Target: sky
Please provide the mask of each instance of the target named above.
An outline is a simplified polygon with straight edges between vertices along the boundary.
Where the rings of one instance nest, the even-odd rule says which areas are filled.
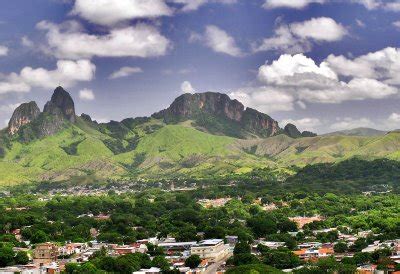
[[[319,134],[358,127],[370,127],[386,130],[400,129],[400,1],[396,0],[31,0],[2,0],[0,12],[0,126],[5,127],[15,108],[21,103],[33,100],[42,108],[58,85],[62,85],[74,98],[77,113],[86,113],[98,121],[121,120],[128,117],[147,116],[169,106],[176,97],[182,94],[209,91],[226,93],[232,98],[269,115],[283,125],[294,122],[300,130],[311,130]]]

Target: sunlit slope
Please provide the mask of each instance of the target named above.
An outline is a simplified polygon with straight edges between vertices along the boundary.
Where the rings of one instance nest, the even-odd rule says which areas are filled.
[[[354,157],[365,159],[386,158],[400,160],[400,133],[393,132],[382,136],[367,137],[357,136],[321,136],[306,138],[293,139],[285,135],[280,135],[268,138],[243,140],[231,137],[214,135],[194,128],[189,122],[173,125],[166,125],[154,118],[123,128],[104,128],[79,118],[77,122],[55,135],[25,143],[17,140],[12,140],[0,162],[0,184],[11,184],[44,180],[53,181],[68,180],[73,177],[91,176],[101,180],[112,179],[181,177],[189,176],[200,177],[247,172],[259,167],[287,167],[293,165],[303,166],[307,164],[342,161]]]
[[[286,136],[282,135],[266,139],[252,140],[244,140],[238,141],[238,145],[245,149],[253,148],[256,155],[265,156],[269,156],[280,165],[302,165],[326,162],[332,162],[344,160],[353,157],[360,157],[364,159],[372,159],[385,157],[398,160],[400,157],[400,133],[393,132],[382,136],[372,137],[346,136],[319,136],[310,138],[292,139]]]
[[[167,125],[156,132],[143,137],[134,151],[118,155],[114,158],[129,169],[129,165],[131,165],[130,171],[148,177],[160,176],[160,174],[169,175],[187,175],[196,176],[229,173],[246,166],[250,166],[273,165],[274,163],[247,153],[233,144],[238,140],[231,137],[213,135],[182,125]]]
[[[93,172],[91,170],[100,170],[100,166],[106,166],[112,169],[118,167],[113,164],[112,158],[113,154],[96,135],[87,134],[86,132],[75,126],[71,126],[55,135],[27,143],[22,143],[16,141],[12,142],[11,148],[7,150],[4,157],[0,163],[0,169],[1,181],[5,183],[17,183],[23,181],[30,181],[60,179],[65,179],[71,176],[82,175]]]

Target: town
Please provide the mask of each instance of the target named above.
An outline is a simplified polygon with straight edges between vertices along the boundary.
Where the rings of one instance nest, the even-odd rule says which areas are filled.
[[[145,274],[160,273],[177,273],[194,274],[229,273],[239,265],[256,264],[262,261],[280,271],[288,273],[302,273],[315,266],[338,263],[353,267],[346,273],[374,274],[379,273],[399,273],[400,265],[400,238],[380,237],[380,233],[373,230],[354,229],[348,226],[340,226],[320,228],[320,224],[326,221],[327,217],[320,215],[303,216],[299,215],[288,218],[278,226],[282,227],[274,235],[282,238],[278,241],[268,237],[245,238],[242,233],[225,235],[221,238],[207,238],[212,233],[205,231],[197,231],[194,237],[174,237],[174,233],[167,234],[156,231],[155,236],[139,238],[140,232],[146,229],[142,226],[135,226],[131,228],[137,235],[136,240],[118,240],[114,242],[110,239],[103,239],[101,228],[113,220],[112,214],[104,212],[87,212],[76,216],[77,220],[91,220],[95,225],[88,230],[90,241],[49,241],[49,237],[42,235],[43,231],[36,231],[33,236],[26,232],[33,226],[23,226],[16,228],[10,223],[3,229],[4,233],[0,239],[2,246],[0,250],[0,273],[97,273],[101,261],[107,260],[108,265],[104,265],[103,271],[113,272]],[[246,197],[199,198],[196,203],[203,211],[225,210],[233,205],[238,210],[246,201]],[[257,208],[262,212],[270,213],[282,210],[288,210],[294,202],[273,202],[260,198],[256,198],[250,202],[250,210]],[[233,218],[228,222],[252,228],[256,235],[271,234],[263,221],[252,225],[252,219],[243,219]],[[22,215],[33,209],[28,206],[4,206],[4,214]],[[59,200],[62,196],[46,198],[36,196],[37,202],[47,204]],[[150,196],[145,199],[151,204],[156,203],[156,199]],[[54,221],[48,221],[48,226],[55,225]]]

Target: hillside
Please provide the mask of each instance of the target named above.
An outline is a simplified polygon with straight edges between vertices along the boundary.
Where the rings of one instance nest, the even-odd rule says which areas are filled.
[[[62,88],[58,88],[42,113],[32,101],[16,109],[8,127],[0,133],[1,158],[0,163],[0,183],[4,185],[26,182],[74,180],[128,180],[137,178],[184,177],[204,177],[246,172],[255,168],[268,167],[277,168],[329,162],[338,162],[354,157],[361,157],[365,159],[387,158],[395,160],[400,159],[400,133],[392,132],[385,135],[369,137],[361,136],[316,136],[311,133],[301,133],[290,125],[290,132],[280,127],[271,117],[250,109],[250,116],[238,101],[233,103],[221,94],[186,98],[183,105],[178,104],[183,99],[177,99],[171,106],[180,111],[165,110],[150,117],[130,118],[118,122],[112,121],[103,125],[91,120],[89,115],[76,116],[72,99]],[[239,110],[235,115],[230,109]],[[219,114],[221,104],[224,111]],[[190,111],[186,107],[189,103]]]
[[[323,135],[328,136],[336,136],[340,135],[351,136],[381,136],[386,134],[388,132],[386,131],[378,130],[371,128],[367,128],[359,127],[361,128],[356,128],[347,130],[337,131],[325,134]]]

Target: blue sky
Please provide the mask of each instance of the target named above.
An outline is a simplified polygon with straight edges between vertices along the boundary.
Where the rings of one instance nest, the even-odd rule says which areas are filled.
[[[0,121],[4,126],[18,103],[34,100],[42,107],[58,84],[65,86],[75,100],[77,113],[87,113],[99,121],[120,120],[124,118],[148,115],[168,106],[174,98],[185,92],[199,92],[212,91],[223,92],[251,107],[267,113],[280,122],[281,126],[288,122],[295,122],[301,130],[312,130],[320,133],[361,126],[389,129],[400,128],[399,92],[400,78],[400,1],[355,0],[150,0],[4,0],[0,12]]]

